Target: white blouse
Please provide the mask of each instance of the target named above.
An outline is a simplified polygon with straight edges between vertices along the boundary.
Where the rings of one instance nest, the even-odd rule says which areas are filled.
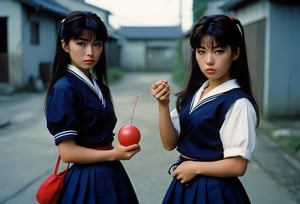
[[[241,98],[236,101],[230,108],[226,114],[225,119],[220,130],[220,134],[223,145],[224,152],[223,153],[225,158],[236,156],[241,156],[246,159],[251,160],[253,152],[255,148],[256,142],[256,127],[257,119],[255,110],[253,106],[250,101],[246,98]],[[203,84],[195,94],[193,100],[191,107],[191,112],[198,108],[197,106],[200,102],[208,97],[228,91],[234,88],[238,88],[239,86],[236,80],[232,79],[223,83],[207,93],[204,97],[200,99],[200,95],[201,95],[204,89],[208,85],[208,81]],[[177,132],[180,133],[179,115],[175,107],[170,113],[173,125]]]

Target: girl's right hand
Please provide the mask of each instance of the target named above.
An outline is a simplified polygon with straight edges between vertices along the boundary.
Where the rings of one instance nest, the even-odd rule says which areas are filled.
[[[164,80],[158,80],[160,81],[156,81],[151,87],[151,92],[152,96],[156,98],[160,103],[169,103],[170,99],[169,97],[170,95],[170,88],[168,84],[168,81]]]
[[[139,144],[135,144],[128,146],[121,145],[120,143],[117,143],[113,149],[115,156],[114,155],[115,160],[127,160],[131,159],[134,155],[140,151],[141,151],[140,145]]]

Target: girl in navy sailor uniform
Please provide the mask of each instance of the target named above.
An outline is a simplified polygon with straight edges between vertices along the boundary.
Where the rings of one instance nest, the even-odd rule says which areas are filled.
[[[239,20],[223,15],[203,16],[194,26],[190,36],[190,44],[192,51],[190,67],[190,74],[186,86],[177,95],[176,108],[170,111],[169,106],[171,92],[168,82],[164,80],[160,80],[154,83],[151,88],[152,95],[157,99],[159,106],[159,127],[161,139],[164,148],[170,151],[176,148],[179,153],[178,161],[170,167],[169,172],[173,178],[162,203],[169,204],[173,203],[184,204],[246,204],[251,202],[238,177],[244,175],[255,147],[256,135],[256,128],[259,122],[259,114],[258,107],[251,90],[249,70],[247,61],[246,48],[243,28]]]
[[[107,72],[105,56],[104,44],[108,37],[106,28],[102,21],[96,14],[88,12],[74,11],[69,14],[61,23],[57,40],[56,50],[53,67],[52,76],[47,93],[45,110],[48,130],[53,135],[55,143],[58,147],[62,160],[67,163],[74,163],[68,171],[64,181],[64,185],[60,203],[81,204],[86,203],[90,204],[103,203],[134,203],[139,203],[129,178],[120,160],[128,160],[141,150],[138,144],[125,147],[117,143],[114,148],[112,145],[114,138],[113,128],[114,130],[117,120],[115,114],[110,91],[107,82]]]

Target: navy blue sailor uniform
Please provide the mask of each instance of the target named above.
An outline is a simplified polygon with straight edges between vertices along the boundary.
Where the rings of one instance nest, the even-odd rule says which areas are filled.
[[[93,86],[84,79],[84,74],[70,64],[65,75],[56,82],[50,91],[47,99],[46,114],[48,131],[53,135],[56,145],[65,140],[73,138],[77,145],[89,148],[98,148],[110,146],[114,139],[113,129],[114,129],[117,121],[112,103],[103,97],[99,88],[95,90]],[[134,190],[127,174],[120,161],[110,161],[91,164],[73,164],[68,171],[64,181],[64,187],[60,203],[138,203]],[[94,80],[94,87],[96,82]]]
[[[228,91],[216,94],[206,98],[195,107],[192,108],[194,97],[191,97],[187,103],[182,108],[179,113],[180,131],[178,142],[177,151],[182,154],[194,159],[197,161],[216,161],[224,158],[224,150],[222,141],[220,135],[220,129],[225,120],[225,116],[229,109],[238,99],[245,98],[249,99],[249,96],[239,88],[235,88]],[[182,184],[174,177],[162,202],[165,204],[173,203],[171,204],[193,204],[212,204],[216,203],[220,204],[231,203],[229,204],[251,203],[244,188],[240,181],[237,177],[228,177],[224,178],[199,175],[186,185]],[[177,165],[187,160],[184,157],[180,157]]]

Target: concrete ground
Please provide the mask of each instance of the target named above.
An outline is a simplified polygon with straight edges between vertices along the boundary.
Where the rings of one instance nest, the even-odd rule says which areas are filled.
[[[0,204],[29,204],[36,203],[35,198],[36,189],[45,177],[52,171],[55,164],[57,150],[45,126],[45,119],[43,111],[45,93],[34,93],[30,94],[19,94],[7,96],[0,95],[0,121],[4,121],[5,125],[0,128],[0,160],[1,164],[0,185]],[[163,73],[127,73],[120,83],[111,86],[118,121],[115,133],[123,125],[128,124],[132,114],[133,106],[137,96],[139,96],[132,123],[140,129],[142,136],[141,143],[142,151],[130,160],[123,163],[135,188],[141,204],[153,204],[160,203],[172,178],[166,173],[169,166],[176,160],[178,155],[176,151],[168,152],[163,149],[160,140],[158,130],[157,104],[150,94],[150,87],[153,82],[159,79],[165,79],[170,81],[170,75]],[[253,204],[293,204],[300,203],[299,196],[299,175],[298,162],[284,153],[264,135],[259,135],[253,161],[249,164],[247,173],[241,179]],[[174,88],[173,92],[179,91]]]

